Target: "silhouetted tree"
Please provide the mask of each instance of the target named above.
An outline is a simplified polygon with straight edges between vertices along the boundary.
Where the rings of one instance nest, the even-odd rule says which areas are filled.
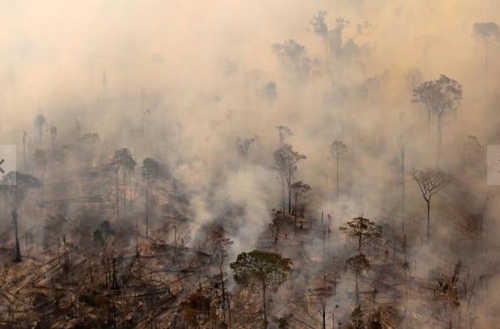
[[[115,153],[111,161],[111,166],[115,169],[116,197],[117,217],[119,220],[119,195],[118,176],[119,170],[122,170],[123,176],[124,186],[125,184],[124,193],[124,216],[126,216],[126,193],[127,189],[126,182],[126,177],[127,173],[132,173],[135,167],[136,163],[131,153],[127,148],[123,148],[123,149],[115,151]]]
[[[488,67],[488,50],[490,39],[494,38],[498,41],[500,41],[500,28],[496,23],[492,22],[478,22],[473,25],[474,36],[482,41],[485,49],[484,54],[484,61],[485,73],[487,73]]]
[[[405,176],[406,178],[405,165],[406,155],[407,149],[405,140],[401,137],[400,138],[398,142],[398,147],[400,154],[401,166],[400,170],[401,174],[401,198],[402,220],[402,233],[404,236],[405,232],[405,218],[406,214],[405,201]]]
[[[434,170],[414,170],[411,174],[420,190],[423,198],[426,203],[427,207],[427,242],[431,241],[430,240],[430,221],[431,201],[433,196],[441,190],[450,184],[452,180],[450,176],[440,171]]]
[[[257,285],[261,286],[264,322],[263,320],[263,328],[267,329],[267,303],[266,290],[271,289],[274,293],[286,281],[287,277],[291,270],[292,263],[290,259],[283,257],[275,253],[256,250],[248,253],[244,252],[238,255],[236,261],[230,264],[230,268],[233,270],[235,281],[242,286]]]
[[[293,135],[293,134],[292,130],[288,127],[286,126],[281,125],[276,127],[277,131],[278,129],[278,134],[280,145],[280,146],[284,144],[286,137]]]
[[[42,114],[38,114],[35,118],[34,122],[35,126],[38,131],[38,138],[39,144],[42,140],[42,136],[44,127],[46,123],[46,119],[44,115]]]
[[[291,185],[294,195],[294,212],[296,217],[297,215],[297,207],[300,194],[301,195],[302,195],[311,190],[311,188],[308,184],[304,183],[301,181],[297,181]]]
[[[367,240],[371,240],[373,239],[380,238],[382,233],[382,227],[370,220],[361,216],[352,219],[351,221],[347,222],[345,226],[342,226],[338,229],[342,232],[345,232],[348,236],[357,240],[358,244],[358,251],[362,250],[363,243]]]
[[[15,254],[16,252],[15,261],[18,262],[22,261],[20,250],[20,247],[18,229],[18,216],[19,208],[30,190],[39,188],[41,185],[40,181],[31,175],[18,172],[9,172],[4,176],[0,182],[0,187],[3,192],[6,195],[10,194],[12,198],[12,205],[11,216],[14,228],[15,238]]]
[[[293,150],[291,145],[287,144],[283,144],[280,148],[275,151],[273,155],[275,167],[283,176],[287,184],[288,190],[288,212],[291,213],[292,204],[291,202],[292,196],[292,192],[291,185],[293,180],[294,174],[297,169],[297,163],[301,160],[306,159],[306,156],[299,153]]]
[[[360,254],[355,256],[348,259],[347,259],[346,263],[346,267],[350,270],[355,274],[355,278],[356,284],[355,282],[356,296],[356,304],[358,307],[359,303],[359,275],[369,270],[371,267],[370,263],[364,254]]]
[[[254,136],[254,137],[242,140],[240,137],[237,137],[236,141],[236,145],[238,152],[239,155],[243,157],[246,157],[248,154],[249,149],[252,144],[253,144],[258,140],[258,136]]]
[[[276,83],[274,82],[268,82],[263,88],[260,93],[260,94],[268,103],[270,107],[277,98],[277,94]]]
[[[340,163],[340,159],[344,157],[348,150],[347,147],[342,140],[336,140],[331,144],[330,151],[336,162],[336,192],[337,200],[339,197],[339,175]]]
[[[426,81],[414,90],[414,97],[413,101],[421,103],[425,105],[428,112],[428,121],[430,126],[432,114],[436,115],[437,119],[438,141],[438,164],[441,152],[442,138],[442,126],[444,116],[456,112],[462,98],[462,87],[458,82],[442,74],[440,78],[434,81]]]
[[[155,160],[151,158],[146,158],[143,160],[142,171],[142,176],[146,183],[145,196],[145,213],[146,235],[147,238],[149,235],[149,201],[150,185],[159,177],[160,171],[160,167],[159,163]]]

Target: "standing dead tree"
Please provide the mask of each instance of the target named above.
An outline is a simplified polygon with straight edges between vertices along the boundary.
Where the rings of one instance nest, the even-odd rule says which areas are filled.
[[[336,140],[331,144],[330,151],[336,162],[336,193],[337,201],[339,198],[339,175],[340,163],[340,159],[344,157],[348,150],[347,147],[342,140]]]
[[[152,184],[159,176],[160,171],[160,167],[159,163],[155,160],[151,158],[146,158],[143,160],[142,173],[143,178],[146,183],[145,192],[145,215],[146,233],[146,237],[150,236],[149,235],[149,215],[150,209],[149,200],[151,182]]]
[[[405,162],[406,154],[407,150],[406,143],[403,138],[400,138],[398,142],[398,148],[400,153],[401,161],[401,169],[400,167],[401,175],[401,199],[402,221],[402,231],[403,237],[405,234],[405,218],[406,214],[405,201],[406,194],[405,187],[405,179],[406,175],[405,168]]]
[[[426,203],[427,207],[427,242],[431,241],[430,240],[430,221],[431,203],[432,197],[436,194],[441,190],[450,184],[452,180],[449,175],[440,171],[434,170],[414,170],[411,174],[421,193],[423,198]]]

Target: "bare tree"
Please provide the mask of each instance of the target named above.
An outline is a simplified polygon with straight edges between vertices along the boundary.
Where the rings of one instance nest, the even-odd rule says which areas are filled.
[[[340,163],[340,159],[344,157],[348,150],[347,147],[342,140],[336,140],[331,144],[330,151],[336,162],[336,193],[337,201],[339,198],[339,175]]]
[[[145,215],[146,233],[146,237],[150,236],[149,235],[149,201],[150,187],[153,182],[158,178],[160,170],[160,166],[158,162],[151,158],[145,158],[143,161],[142,172],[142,176],[146,183],[145,194]]]
[[[401,175],[401,198],[402,220],[402,233],[404,237],[405,231],[405,218],[406,214],[405,201],[405,179],[406,175],[405,168],[405,161],[407,148],[406,147],[406,143],[402,137],[401,136],[398,142],[398,148],[400,153],[401,161],[401,169],[400,167]]]
[[[430,240],[430,221],[431,203],[432,197],[436,194],[441,190],[450,184],[452,180],[450,176],[440,171],[434,170],[414,170],[411,174],[420,190],[423,198],[426,203],[427,207],[427,242],[431,241]]]

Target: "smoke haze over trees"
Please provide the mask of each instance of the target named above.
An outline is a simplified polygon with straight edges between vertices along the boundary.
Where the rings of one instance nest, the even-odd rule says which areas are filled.
[[[2,186],[0,208],[0,327],[200,328],[304,328],[343,327],[362,328],[493,328],[500,319],[494,307],[500,303],[500,244],[500,188],[486,184],[486,146],[500,143],[499,96],[494,92],[500,88],[500,3],[487,0],[402,1],[398,0],[165,1],[89,0],[39,2],[24,0],[0,4],[0,141],[17,146],[17,172],[4,173],[3,181],[17,176],[19,186]],[[251,255],[263,256],[271,268],[285,259],[286,275],[280,276],[279,289],[268,295],[235,279],[230,265]]]

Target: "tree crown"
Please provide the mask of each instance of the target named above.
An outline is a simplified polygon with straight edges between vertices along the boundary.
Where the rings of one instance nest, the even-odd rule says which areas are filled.
[[[257,250],[240,253],[237,257],[236,261],[230,264],[230,268],[234,271],[234,278],[237,283],[244,286],[248,286],[257,283],[261,283],[275,291],[286,281],[287,277],[291,270],[292,261],[288,258],[284,258],[280,255],[275,253]]]

